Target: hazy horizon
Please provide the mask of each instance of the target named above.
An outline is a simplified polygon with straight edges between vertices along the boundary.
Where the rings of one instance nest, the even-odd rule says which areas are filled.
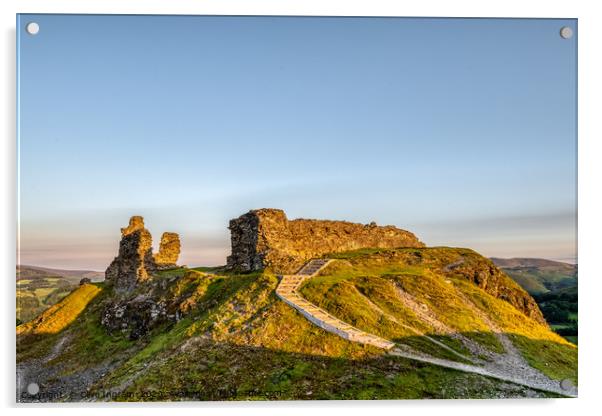
[[[79,271],[77,270],[92,272],[96,272],[105,273],[106,267],[102,269],[97,269],[82,267],[84,268],[76,268],[57,266],[50,266],[46,264],[33,264],[27,263],[21,264],[17,263],[16,266],[29,267],[34,267],[52,269],[60,270]],[[186,265],[189,267],[213,267],[218,266],[225,265],[225,260],[224,263],[212,265],[192,264]],[[554,261],[569,264],[576,265],[579,263],[566,260],[562,260],[545,258],[541,258],[541,259]],[[497,258],[505,260],[514,259],[514,257],[509,257],[485,256],[491,258]],[[539,259],[539,257],[532,257]],[[530,257],[524,257],[527,258],[532,258]]]
[[[576,57],[577,25],[575,19],[282,18],[253,17],[43,15],[18,16],[19,263],[66,269],[104,270],[117,253],[121,229],[132,215],[143,215],[157,247],[162,231],[179,232],[182,242],[182,265],[223,265],[230,249],[227,221],[257,207],[283,208],[290,219],[302,217],[395,225],[412,232],[429,246],[469,247],[488,257],[535,257],[576,263],[576,257]],[[35,20],[41,27],[37,36],[26,35],[24,25]],[[568,24],[576,35],[571,39],[561,39],[559,29]]]
[[[226,227],[227,223],[224,223],[223,240],[217,239],[213,240],[191,235],[183,230],[179,231],[182,244],[182,252],[179,263],[193,267],[208,266],[218,266],[226,264],[226,256],[230,254],[229,232]],[[61,263],[54,253],[48,259],[49,263],[33,262],[35,257],[28,257],[32,260],[28,262],[22,261],[22,265],[75,270],[79,269],[103,272],[117,254],[119,243],[121,237],[120,228],[127,225],[129,217],[125,217],[125,221],[113,230],[112,242],[98,250],[99,246],[95,246],[93,254],[105,252],[107,255],[95,258],[95,262],[90,263],[74,262],[74,256],[70,256],[66,259],[69,263]],[[476,249],[477,242],[457,245],[443,244],[431,244],[413,229],[405,228],[414,233],[430,247],[435,246],[447,246],[472,248],[487,257],[512,258],[540,258],[573,264],[577,264],[577,257],[568,258],[545,256],[543,252],[537,250],[537,244],[533,250],[510,251],[496,250],[490,252],[487,248],[480,250]],[[151,231],[153,238],[153,251],[157,251],[161,234],[165,231],[172,231],[176,229],[159,229],[151,224],[145,216],[145,225]],[[201,262],[194,262],[201,252],[209,260]],[[529,222],[529,218],[515,218],[511,220],[519,222]],[[89,257],[93,255],[82,250],[78,252]],[[569,247],[559,247],[558,253],[571,248]],[[79,265],[75,267],[69,266],[70,262]],[[458,227],[465,227],[467,224],[457,224]],[[38,258],[45,258],[43,251]],[[60,251],[68,254],[69,250],[65,249]],[[289,219],[302,218],[288,216]],[[109,236],[104,236],[102,240],[107,240]],[[486,247],[486,241],[480,242]],[[98,264],[95,268],[89,264]],[[536,227],[535,220],[531,226]],[[399,225],[393,224],[378,224],[382,225]],[[432,229],[438,229],[434,225]]]

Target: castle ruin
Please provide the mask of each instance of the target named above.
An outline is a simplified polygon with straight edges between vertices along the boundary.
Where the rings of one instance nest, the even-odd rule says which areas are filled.
[[[370,248],[425,247],[413,233],[391,226],[378,226],[374,223],[362,224],[340,221],[304,219],[289,220],[282,209],[257,209],[231,220],[229,226],[231,237],[232,254],[227,258],[227,265],[229,269],[247,272],[268,268],[277,273],[293,273],[303,265],[307,260],[331,253]]]
[[[152,234],[145,228],[143,217],[139,216],[130,217],[129,225],[121,230],[122,237],[120,242],[118,255],[108,267],[105,273],[105,279],[119,292],[131,292],[138,282],[147,281],[154,272],[175,267],[180,253],[180,247],[179,236],[174,233],[163,233],[159,253],[153,256],[152,247]]]

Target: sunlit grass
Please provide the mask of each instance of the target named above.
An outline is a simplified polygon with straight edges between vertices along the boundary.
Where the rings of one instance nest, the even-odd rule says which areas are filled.
[[[35,319],[27,323],[17,327],[17,335],[24,334],[53,334],[61,331],[74,321],[85,308],[91,300],[99,294],[101,290],[98,286],[91,284],[86,284],[79,287],[61,301],[48,309]]]
[[[66,339],[66,347],[51,361],[61,365],[62,374],[77,374],[99,363],[116,362],[116,366],[93,386],[91,391],[123,388],[121,400],[132,400],[147,392],[196,388],[200,398],[210,399],[221,387],[233,390],[239,399],[265,399],[268,392],[279,392],[279,399],[308,398],[338,399],[359,398],[491,397],[507,388],[508,384],[483,377],[389,356],[384,350],[351,342],[319,328],[275,296],[278,278],[269,272],[242,274],[226,272],[220,268],[180,268],[162,272],[142,289],[160,296],[172,313],[178,312],[178,319],[160,323],[139,339],[130,340],[127,331],[108,332],[100,323],[100,318],[112,295],[111,289],[102,290],[103,284],[83,285],[31,323],[18,327],[18,359],[47,357],[59,339]],[[320,276],[310,279],[302,289],[303,295],[341,319],[367,331],[410,346],[418,351],[437,357],[458,361],[463,360],[419,334],[431,336],[462,354],[469,354],[462,343],[448,334],[440,332],[401,301],[399,290],[408,293],[454,333],[470,338],[493,351],[499,351],[500,346],[491,329],[462,300],[462,294],[488,314],[513,341],[531,365],[552,377],[576,379],[576,348],[565,341],[563,345],[548,328],[525,316],[507,302],[493,297],[465,279],[443,275],[440,269],[464,254],[475,257],[475,252],[444,248],[402,250],[367,250],[340,254],[341,260],[333,263]],[[39,337],[34,345],[27,342],[28,333]]]

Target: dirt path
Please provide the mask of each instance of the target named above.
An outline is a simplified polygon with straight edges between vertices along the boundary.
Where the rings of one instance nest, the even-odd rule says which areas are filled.
[[[410,352],[397,349],[389,350],[389,354],[435,365],[460,371],[477,374],[508,382],[525,386],[531,388],[554,393],[565,396],[573,397],[577,396],[577,390],[563,390],[558,382],[550,383],[545,382],[541,383],[536,383],[526,380],[522,377],[496,373],[492,372],[485,368],[476,366],[433,357],[420,355]]]
[[[311,322],[327,331],[354,342],[372,345],[388,350],[389,354],[460,371],[477,374],[536,389],[566,396],[577,396],[577,388],[565,390],[560,387],[560,383],[551,379],[528,365],[511,341],[489,317],[475,305],[462,293],[456,289],[458,295],[472,311],[492,329],[505,350],[505,354],[498,354],[488,351],[488,357],[495,358],[478,366],[437,358],[417,352],[405,345],[397,345],[390,341],[358,329],[342,321],[300,296],[297,290],[305,280],[314,276],[332,260],[315,259],[310,261],[296,274],[283,276],[276,291],[278,297],[297,310]],[[453,331],[422,307],[406,292],[400,290],[399,294],[403,302],[417,313],[419,317],[438,330],[450,335]],[[461,340],[473,353],[473,349],[480,354],[485,352],[483,347],[475,345],[474,341],[462,336]],[[432,338],[426,337],[442,348],[450,350],[461,357],[466,358],[456,351]],[[377,308],[384,316],[389,315],[364,296],[371,306]],[[395,317],[388,316],[389,319],[393,318],[395,322],[411,330],[411,327],[399,322]]]
[[[503,347],[506,353],[502,354],[497,354],[497,359],[486,363],[485,367],[492,372],[500,374],[510,374],[528,384],[540,386],[546,386],[550,389],[555,388],[559,385],[559,382],[551,379],[536,369],[530,366],[508,336],[500,328],[485,312],[480,309],[467,297],[462,292],[456,288],[456,292],[459,297],[475,315],[485,322],[491,329],[494,335]],[[564,394],[577,395],[577,388],[569,390],[561,390]]]

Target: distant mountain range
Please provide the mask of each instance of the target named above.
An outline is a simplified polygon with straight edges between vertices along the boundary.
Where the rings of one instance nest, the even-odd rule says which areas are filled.
[[[24,265],[17,265],[16,270],[16,280],[25,279],[32,279],[48,277],[54,277],[59,276],[78,284],[81,278],[89,278],[93,281],[100,281],[104,280],[104,272],[85,270],[56,269],[38,266]]]
[[[496,258],[491,258],[495,265],[500,268],[532,295],[537,295],[569,287],[573,287],[577,285],[577,265],[544,259],[536,258],[512,258],[508,259]]]

